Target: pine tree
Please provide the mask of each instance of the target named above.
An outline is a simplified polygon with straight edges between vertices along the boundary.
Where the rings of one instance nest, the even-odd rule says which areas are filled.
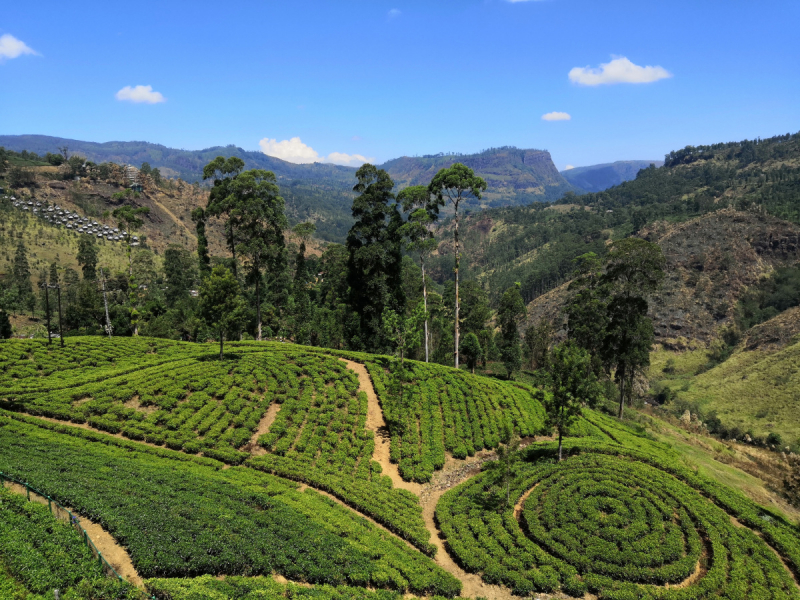
[[[520,292],[520,284],[516,283],[515,285],[507,289],[501,300],[497,316],[501,329],[502,346],[501,353],[508,375],[509,380],[514,372],[521,368],[521,350],[519,330],[519,324],[526,314],[525,305]]]
[[[17,289],[17,302],[21,305],[25,305],[28,299],[32,294],[31,274],[28,259],[27,251],[23,242],[19,242],[16,249],[12,270],[12,274],[13,282]]]
[[[365,164],[355,173],[359,183],[353,189],[359,194],[353,201],[352,213],[356,221],[348,233],[347,246],[349,254],[348,271],[348,281],[350,288],[350,307],[358,318],[358,329],[351,332],[350,347],[378,351],[385,350],[388,344],[382,329],[382,318],[384,309],[389,308],[402,315],[405,309],[405,299],[402,284],[402,237],[400,230],[403,222],[392,192],[394,184],[387,172],[370,164]]]
[[[96,280],[96,271],[98,259],[98,250],[93,238],[89,236],[82,236],[79,240],[79,248],[77,256],[77,261],[82,270],[84,280]]]

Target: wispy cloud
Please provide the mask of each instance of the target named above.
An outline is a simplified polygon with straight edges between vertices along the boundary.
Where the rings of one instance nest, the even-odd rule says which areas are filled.
[[[400,16],[401,15],[401,11],[399,9],[393,8],[388,11],[388,17],[391,18],[395,18]]]
[[[572,165],[569,165],[569,164],[565,166],[564,170],[570,170],[576,168]]]
[[[116,99],[122,101],[127,101],[135,103],[140,103],[153,104],[166,102],[166,98],[159,92],[153,90],[151,86],[136,85],[135,87],[125,86],[115,94]]]
[[[583,67],[576,67],[570,70],[569,79],[574,83],[586,86],[593,86],[624,83],[649,83],[674,76],[661,66],[638,66],[625,57],[613,57],[610,62],[601,64],[599,68]]]
[[[375,159],[358,154],[350,154],[339,152],[332,152],[326,156],[322,156],[310,146],[302,142],[298,136],[289,139],[280,141],[276,139],[264,138],[258,142],[263,153],[296,164],[322,162],[350,166],[359,166],[367,162],[374,162]]]
[[[565,112],[549,112],[541,116],[542,120],[549,121],[567,121],[571,120],[571,115]]]
[[[2,62],[6,59],[11,59],[16,58],[22,55],[37,55],[39,54],[26,44],[20,40],[9,34],[0,35],[0,62]]]

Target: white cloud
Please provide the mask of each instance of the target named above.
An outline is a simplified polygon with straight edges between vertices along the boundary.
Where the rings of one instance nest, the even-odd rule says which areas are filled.
[[[401,15],[401,11],[399,9],[393,8],[388,11],[388,15],[390,18],[394,18],[399,16]]]
[[[263,153],[296,164],[322,162],[350,166],[359,166],[367,162],[374,162],[375,159],[358,154],[349,154],[338,152],[332,152],[326,157],[320,156],[318,152],[311,147],[301,141],[300,137],[294,137],[290,139],[280,141],[276,139],[264,138],[258,142]]]
[[[613,57],[610,62],[601,64],[599,68],[583,67],[585,68],[576,67],[570,70],[569,79],[574,83],[587,86],[594,86],[606,84],[629,83],[648,83],[671,77],[673,75],[661,66],[638,66],[625,57]]]
[[[115,94],[116,99],[122,101],[129,101],[135,103],[142,103],[153,104],[166,102],[166,98],[159,92],[153,91],[152,86],[137,85],[136,87],[126,86]]]
[[[566,121],[571,120],[571,115],[565,112],[549,112],[541,116],[542,120],[549,121]]]
[[[24,54],[38,55],[35,51],[20,40],[9,34],[0,35],[0,60],[16,58]]]
[[[321,162],[319,154],[311,147],[303,143],[299,137],[294,137],[288,140],[277,141],[276,139],[264,138],[258,142],[263,153],[290,162],[298,164],[305,163]]]
[[[565,166],[564,170],[570,170],[576,168],[572,165],[569,165],[569,164]]]
[[[326,157],[325,162],[341,165],[352,166],[360,166],[365,163],[374,163],[376,158],[368,157],[358,154],[354,154],[350,155],[345,153],[333,152]]]

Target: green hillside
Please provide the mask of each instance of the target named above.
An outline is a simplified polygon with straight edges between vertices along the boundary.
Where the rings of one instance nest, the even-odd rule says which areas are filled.
[[[500,382],[442,367],[414,363],[408,405],[389,392],[386,358],[282,344],[233,343],[221,361],[215,346],[142,338],[69,338],[65,348],[39,341],[0,341],[0,473],[22,480],[107,530],[124,548],[148,592],[162,598],[352,598],[395,600],[398,593],[476,597],[481,589],[497,598],[562,591],[575,598],[590,592],[601,598],[676,598],[759,597],[800,598],[792,573],[800,564],[800,534],[783,515],[720,483],[717,472],[682,459],[680,451],[656,440],[656,429],[623,423],[589,410],[566,442],[567,460],[554,462],[554,442],[534,437],[545,433],[538,391],[521,384]],[[506,500],[502,471],[486,452],[500,444],[506,426],[529,438]],[[0,552],[5,587],[35,591],[23,571],[35,557]],[[391,449],[387,458],[378,451],[376,409],[385,415]],[[422,487],[403,481],[431,479],[421,468],[445,469]],[[21,533],[5,530],[9,543],[22,543]],[[373,382],[352,371],[365,364]],[[47,540],[51,533],[35,532],[24,534]],[[12,494],[12,506],[25,504]]]
[[[521,281],[523,298],[529,302],[566,281],[573,274],[573,258],[590,251],[602,254],[607,240],[625,237],[641,230],[650,222],[673,223],[682,222],[725,208],[768,214],[793,223],[800,223],[800,133],[762,139],[686,148],[668,154],[664,166],[640,170],[635,179],[597,193],[567,196],[552,205],[537,204],[521,207],[496,208],[470,215],[461,230],[463,245],[462,271],[465,276],[477,278],[496,296],[516,281]],[[431,270],[442,280],[449,278],[453,265],[451,231],[447,230]]]

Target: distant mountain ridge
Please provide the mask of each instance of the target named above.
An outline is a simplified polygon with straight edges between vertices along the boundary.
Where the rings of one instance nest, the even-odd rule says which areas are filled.
[[[614,162],[573,168],[559,172],[563,177],[573,185],[589,192],[598,192],[603,191],[621,183],[635,179],[638,172],[653,163],[657,167],[663,166],[664,160],[622,160]]]
[[[0,146],[16,151],[28,150],[41,155],[57,152],[59,147],[68,146],[70,152],[79,154],[94,162],[112,162],[140,166],[145,161],[168,177],[178,177],[188,182],[201,181],[203,165],[219,156],[236,156],[244,160],[247,168],[260,168],[275,172],[287,205],[287,212],[292,222],[315,221],[319,236],[330,241],[343,241],[352,222],[351,209],[356,168],[323,163],[295,164],[255,151],[248,151],[233,145],[219,146],[193,151],[176,149],[143,141],[98,143],[40,135],[0,135]],[[569,191],[579,193],[583,191],[567,181],[557,170],[549,153],[543,150],[500,147],[473,154],[443,154],[414,157],[405,156],[390,160],[381,165],[396,182],[398,190],[409,185],[426,185],[439,169],[461,161],[487,180],[489,188],[481,201],[469,199],[463,205],[464,210],[479,210],[484,208],[525,205],[532,202],[557,200]]]

